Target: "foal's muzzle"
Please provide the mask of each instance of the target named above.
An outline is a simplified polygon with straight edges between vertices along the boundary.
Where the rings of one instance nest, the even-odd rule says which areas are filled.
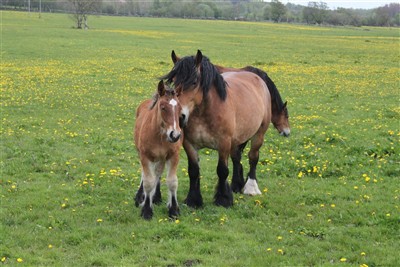
[[[168,135],[168,136],[167,140],[172,143],[173,143],[177,142],[180,138],[181,134],[179,131],[171,131]]]

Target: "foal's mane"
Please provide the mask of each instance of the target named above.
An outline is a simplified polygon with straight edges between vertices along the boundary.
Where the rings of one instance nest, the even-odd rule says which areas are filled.
[[[160,98],[161,97],[159,93],[157,92],[158,93],[154,93],[154,96],[153,94],[151,105],[149,106],[149,110],[152,110]],[[176,94],[175,90],[166,86],[165,89],[165,95],[170,96],[172,97],[176,95]]]
[[[205,100],[213,84],[215,88],[219,97],[223,100],[225,100],[227,95],[226,88],[226,82],[220,74],[217,69],[210,61],[207,57],[203,55],[202,60],[200,64],[200,78],[197,73],[195,56],[187,56],[182,58],[176,62],[172,70],[167,74],[161,78],[167,80],[167,83],[174,83],[175,87],[182,86],[183,90],[187,90],[200,79],[200,87],[203,93]]]
[[[269,90],[271,96],[271,100],[276,106],[278,112],[282,111],[284,107],[284,104],[279,92],[276,86],[272,80],[269,77],[266,72],[262,70],[255,67],[249,66],[247,66],[242,69],[251,72],[257,75],[264,80]],[[287,117],[288,113],[286,108],[285,111]]]

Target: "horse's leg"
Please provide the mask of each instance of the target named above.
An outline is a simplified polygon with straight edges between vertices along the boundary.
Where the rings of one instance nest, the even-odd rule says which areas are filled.
[[[228,162],[228,155],[230,154],[223,149],[219,149],[219,157],[217,169],[218,179],[219,177],[216,191],[214,199],[214,203],[219,206],[228,207],[232,206],[233,204],[233,197],[232,190],[228,183],[227,179],[229,175]]]
[[[250,169],[248,174],[248,178],[246,183],[244,189],[243,193],[249,195],[257,195],[261,194],[261,190],[260,192],[257,182],[256,175],[256,169],[259,159],[259,150],[263,143],[265,131],[259,130],[256,134],[251,140],[251,147],[249,153],[248,153]]]
[[[157,182],[157,178],[155,174],[154,167],[155,169],[155,164],[147,160],[143,160],[142,163],[142,177],[144,197],[144,202],[140,205],[142,205],[141,216],[145,219],[149,220],[152,218],[153,214],[152,205],[153,207],[153,198],[156,190]]]
[[[188,169],[190,181],[190,185],[189,190],[187,197],[184,202],[190,207],[198,208],[203,206],[203,201],[200,189],[200,175],[199,160],[197,150],[189,143],[184,139],[183,145],[188,158]]]
[[[138,190],[135,196],[135,206],[138,207],[144,200],[143,183],[143,181],[141,180],[139,189]],[[142,176],[143,178],[143,174],[142,172]]]
[[[171,160],[167,161],[167,177],[166,181],[169,191],[169,195],[168,199],[167,206],[169,210],[168,213],[170,218],[177,218],[179,214],[179,208],[178,204],[177,197],[178,179],[176,173],[179,159],[179,155],[177,153]]]
[[[231,157],[233,165],[233,170],[231,187],[233,192],[237,193],[241,192],[243,188],[245,183],[243,173],[243,167],[241,163],[241,159],[243,151],[247,143],[246,141],[245,143],[244,143],[240,145],[231,152]]]

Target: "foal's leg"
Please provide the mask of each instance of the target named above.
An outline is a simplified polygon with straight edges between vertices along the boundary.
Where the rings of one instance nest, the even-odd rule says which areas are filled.
[[[160,183],[161,177],[159,177],[158,176],[157,181],[158,179],[155,193],[153,197],[153,203],[156,204],[160,204],[162,201],[161,192]]]
[[[219,206],[228,207],[232,206],[233,204],[233,197],[232,190],[228,183],[227,179],[229,175],[228,162],[228,157],[229,153],[226,152],[222,149],[220,149],[219,154],[219,159],[217,169],[218,179],[219,177],[216,191],[214,199],[214,203]]]
[[[243,151],[247,143],[247,141],[236,148],[231,153],[231,157],[233,165],[233,170],[231,187],[233,192],[237,193],[241,192],[245,184],[243,172],[243,167],[241,163],[241,159]]]
[[[155,164],[145,160],[143,160],[142,163],[142,177],[144,197],[144,202],[140,205],[142,205],[141,216],[145,219],[149,220],[152,218],[153,214],[153,198],[156,190],[157,182],[157,178],[155,174],[154,167],[155,169]]]
[[[261,190],[260,192],[257,182],[256,175],[256,169],[259,159],[259,150],[263,143],[264,136],[264,132],[259,131],[251,140],[251,148],[248,154],[249,160],[250,169],[248,174],[248,178],[246,183],[244,189],[243,193],[249,195],[257,195],[261,194]]]
[[[160,204],[162,201],[160,184],[161,182],[161,176],[163,172],[165,164],[163,163],[165,162],[157,162],[155,168],[155,174],[157,178],[157,184],[155,193],[153,197],[153,203],[156,204]]]
[[[177,154],[171,159],[166,163],[167,169],[167,177],[166,181],[169,191],[169,195],[168,199],[167,206],[169,210],[169,217],[172,218],[177,218],[179,214],[179,209],[178,204],[177,197],[178,179],[176,173],[179,160],[179,154]]]
[[[183,145],[188,158],[188,169],[190,181],[190,185],[189,190],[187,197],[184,202],[190,207],[198,208],[203,206],[203,201],[202,196],[200,190],[200,175],[199,160],[197,150],[189,143],[184,139]]]

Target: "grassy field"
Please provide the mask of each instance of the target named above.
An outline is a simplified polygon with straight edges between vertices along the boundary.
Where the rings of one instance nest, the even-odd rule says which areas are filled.
[[[89,17],[89,30],[75,30],[67,15],[43,14],[40,20],[35,13],[1,12],[1,178],[1,203],[0,258],[4,265],[49,266],[373,266],[394,266],[399,264],[400,215],[399,210],[400,142],[400,75],[399,30],[391,28],[334,28],[284,24],[145,18]],[[217,153],[209,150],[201,150],[202,190],[205,206],[197,211],[182,204],[188,189],[187,161],[182,150],[178,174],[179,182],[178,198],[181,210],[180,220],[168,221],[166,204],[155,206],[153,221],[141,220],[139,208],[134,207],[134,196],[140,181],[140,165],[133,143],[132,131],[135,121],[135,110],[139,102],[152,96],[158,82],[157,78],[170,70],[172,66],[170,55],[172,48],[180,56],[193,54],[199,49],[216,64],[235,67],[254,65],[267,71],[288,103],[292,133],[290,138],[281,138],[272,127],[266,134],[258,169],[259,185],[264,195],[252,197],[235,194],[235,206],[229,209],[213,206],[212,200],[217,179],[216,173]],[[164,182],[162,189],[165,203],[167,190]]]

